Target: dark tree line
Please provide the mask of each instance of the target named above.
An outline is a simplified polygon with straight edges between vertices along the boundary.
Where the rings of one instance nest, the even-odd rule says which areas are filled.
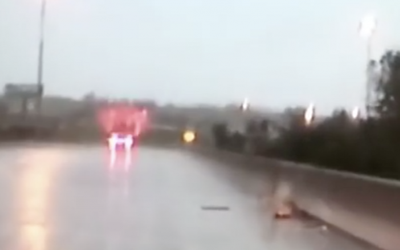
[[[214,142],[217,147],[238,152],[254,154],[269,157],[274,157],[294,161],[314,164],[318,166],[389,178],[400,179],[400,51],[387,51],[378,62],[370,62],[376,74],[373,80],[375,89],[374,97],[371,106],[372,115],[368,118],[354,119],[345,111],[337,110],[328,118],[320,122],[315,122],[309,126],[304,125],[303,112],[293,112],[290,116],[286,127],[280,127],[273,136],[270,129],[272,124],[266,120],[249,122],[244,132],[234,132],[229,130],[229,126],[223,123],[214,125],[213,130]]]

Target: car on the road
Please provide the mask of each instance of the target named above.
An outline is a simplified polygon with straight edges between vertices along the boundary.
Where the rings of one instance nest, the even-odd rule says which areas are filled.
[[[135,144],[137,140],[137,138],[130,134],[122,133],[113,133],[107,138],[109,149],[113,151],[120,150],[131,150],[132,148]]]
[[[143,132],[146,127],[148,121],[147,110],[138,108],[130,105],[110,105],[100,109],[98,116],[98,120],[101,127],[104,133],[109,149],[113,151],[121,149],[129,150],[137,144],[139,138]]]

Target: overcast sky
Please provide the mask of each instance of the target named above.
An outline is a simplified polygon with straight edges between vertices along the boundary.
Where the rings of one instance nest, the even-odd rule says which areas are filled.
[[[320,111],[328,112],[337,106],[351,107],[362,104],[366,50],[365,42],[357,34],[358,21],[367,11],[374,10],[379,20],[379,29],[375,37],[374,54],[379,55],[383,50],[400,44],[400,33],[395,34],[400,28],[400,2],[396,0],[367,1],[363,0],[304,0],[300,1],[290,0],[48,0],[48,13],[46,25],[45,66],[44,78],[47,93],[78,97],[91,90],[101,95],[138,98],[153,98],[162,102],[195,103],[213,103],[220,104],[240,100],[247,96],[253,104],[275,108],[282,108],[289,105],[315,103]],[[38,35],[40,0],[0,0],[0,85],[8,82],[27,83],[36,82]]]

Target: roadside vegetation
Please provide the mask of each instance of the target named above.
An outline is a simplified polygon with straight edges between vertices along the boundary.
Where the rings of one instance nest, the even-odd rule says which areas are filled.
[[[322,121],[316,122],[306,125],[304,121],[304,112],[292,112],[287,126],[279,128],[277,137],[271,133],[271,124],[268,120],[254,121],[249,121],[244,132],[231,131],[228,124],[224,123],[214,124],[212,131],[215,145],[219,148],[242,153],[249,153],[261,156],[278,158],[298,162],[314,164],[323,167],[395,179],[400,179],[400,51],[387,51],[380,60],[370,62],[370,69],[375,72],[373,80],[375,90],[371,106],[371,114],[369,118],[362,117],[355,119],[347,112],[343,110],[337,110],[330,116]]]

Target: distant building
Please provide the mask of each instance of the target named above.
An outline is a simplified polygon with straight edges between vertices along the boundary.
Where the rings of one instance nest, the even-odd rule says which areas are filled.
[[[5,85],[3,90],[4,94],[4,101],[7,108],[10,113],[36,113],[39,111],[42,97],[43,95],[43,86],[36,84],[17,84],[9,83]]]

